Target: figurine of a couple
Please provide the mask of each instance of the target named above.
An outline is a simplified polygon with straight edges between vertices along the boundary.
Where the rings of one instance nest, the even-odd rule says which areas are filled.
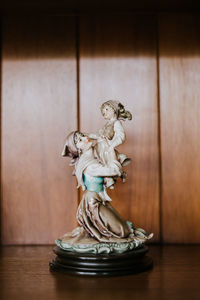
[[[124,106],[119,101],[110,100],[103,103],[101,107],[101,112],[106,122],[105,126],[96,133],[87,134],[77,131],[73,131],[67,136],[62,154],[71,158],[70,165],[74,167],[74,174],[77,178],[78,186],[84,190],[83,196],[78,208],[76,216],[79,226],[71,232],[65,234],[60,238],[56,240],[56,244],[61,248],[65,250],[79,252],[108,252],[106,253],[115,252],[121,253],[136,248],[141,245],[153,235],[147,235],[143,229],[134,227],[132,223],[123,219],[110,203],[111,199],[108,195],[106,189],[113,188],[117,178],[120,177],[124,182],[126,176],[123,167],[130,163],[130,159],[124,154],[118,152],[115,148],[125,141],[125,133],[121,121],[131,120],[132,116],[130,112],[125,110]]]

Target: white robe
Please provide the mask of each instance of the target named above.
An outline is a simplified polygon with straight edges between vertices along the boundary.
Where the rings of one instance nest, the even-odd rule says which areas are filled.
[[[117,161],[122,165],[120,166],[125,166],[129,164],[131,160],[130,158],[129,158],[124,154],[118,152],[115,148],[116,147],[120,145],[124,142],[126,137],[125,134],[121,121],[115,119],[108,122],[107,122],[103,128],[98,131],[98,133],[92,133],[88,135],[91,139],[96,139],[97,141],[95,148],[96,157],[105,165],[110,166],[108,165],[112,165],[113,161]],[[115,188],[114,187],[115,180],[112,178],[105,178],[104,180],[107,187],[111,188]],[[127,173],[123,172],[121,177],[123,181],[124,183],[126,178],[126,174]]]

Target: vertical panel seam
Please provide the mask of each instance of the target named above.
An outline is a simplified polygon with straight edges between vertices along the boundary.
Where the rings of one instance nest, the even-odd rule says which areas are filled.
[[[76,16],[76,34],[75,32],[76,38],[76,74],[77,92],[77,130],[80,130],[80,48],[79,50],[80,44],[80,21],[79,16]]]
[[[76,50],[76,79],[77,97],[77,130],[80,130],[80,18],[81,17],[77,16],[75,18],[75,32]],[[79,188],[77,192],[78,196],[78,205],[80,202],[80,190]]]
[[[2,231],[3,227],[2,220],[2,206],[3,200],[2,202],[3,197],[2,190],[2,34],[3,26],[2,17],[0,20],[0,245],[3,243],[2,238]]]
[[[160,107],[161,103],[160,98],[160,63],[159,34],[159,14],[156,14],[155,31],[156,29],[156,60],[157,88],[157,117],[158,123],[157,121],[158,139],[158,162],[159,190],[159,216],[160,236],[160,243],[163,243],[163,239],[162,212],[163,212],[162,207],[162,157],[161,138],[161,111]]]

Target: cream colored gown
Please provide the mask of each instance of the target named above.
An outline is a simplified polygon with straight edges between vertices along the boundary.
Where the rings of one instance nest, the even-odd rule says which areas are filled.
[[[121,173],[121,166],[118,161],[114,161],[109,166],[104,166],[91,156],[91,151],[82,154],[76,168],[76,175],[78,182],[78,186],[82,186],[85,191],[77,211],[77,220],[80,226],[70,233],[65,234],[62,238],[63,241],[69,243],[96,243],[97,241],[102,242],[111,242],[130,241],[134,239],[133,229],[128,224],[110,204],[111,198],[107,195],[104,183],[104,177],[108,177],[119,176]]]

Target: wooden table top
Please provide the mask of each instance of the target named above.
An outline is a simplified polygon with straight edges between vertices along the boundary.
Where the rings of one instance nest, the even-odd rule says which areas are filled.
[[[93,299],[96,300],[101,299],[105,300],[132,299],[137,300],[150,299],[169,299],[167,300],[182,299],[193,300],[200,299],[200,245],[192,245],[188,246],[176,245],[178,246],[170,245],[165,246],[149,245],[149,255],[154,259],[154,269],[140,274],[121,277],[107,278],[90,278],[70,276],[58,273],[51,273],[49,270],[49,262],[54,255],[52,251],[53,246],[5,246],[1,248],[0,255],[0,299],[4,300],[15,299],[25,300],[35,299],[52,300],[57,299],[78,300],[76,299],[87,300]]]

